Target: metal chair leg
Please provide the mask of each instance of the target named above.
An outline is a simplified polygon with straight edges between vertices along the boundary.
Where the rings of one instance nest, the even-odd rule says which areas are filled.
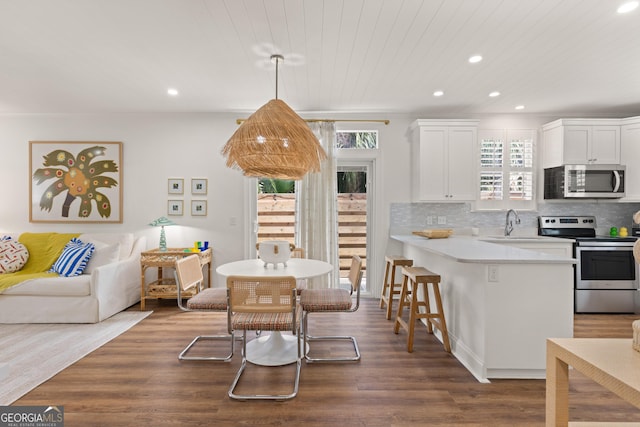
[[[322,362],[352,362],[361,360],[361,356],[356,338],[352,336],[311,336],[308,332],[308,318],[309,312],[304,311],[302,320],[303,324],[304,347],[304,358],[307,363]],[[319,358],[313,358],[308,355],[309,349],[308,343],[312,341],[335,341],[347,340],[352,343],[355,354],[356,355],[349,357]]]
[[[246,329],[243,333],[242,360],[241,365],[232,384],[229,389],[228,394],[229,397],[235,400],[273,400],[282,401],[294,398],[298,392],[301,367],[301,362],[302,356],[300,348],[300,333],[298,330],[297,337],[298,357],[296,363],[296,370],[293,389],[291,393],[280,395],[258,394],[249,395],[237,394],[235,393],[235,389],[241,377],[245,370],[247,364],[246,351]]]
[[[234,334],[228,335],[204,335],[195,337],[189,345],[179,354],[178,359],[181,360],[190,360],[213,361],[223,361],[227,362],[231,360],[233,356],[234,352]],[[196,343],[201,340],[226,340],[230,341],[230,351],[227,355],[223,357],[211,356],[187,356],[187,354]]]

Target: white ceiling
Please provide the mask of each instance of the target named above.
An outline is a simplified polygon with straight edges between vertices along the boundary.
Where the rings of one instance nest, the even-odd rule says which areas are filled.
[[[640,8],[624,16],[615,13],[622,0],[73,0],[0,0],[0,113],[187,112],[253,111],[275,96],[275,65],[268,60],[273,52],[286,57],[279,74],[279,97],[299,112],[374,112],[452,115],[515,113],[514,106],[524,104],[524,113],[564,115],[605,116],[640,115]],[[467,62],[471,54],[481,54],[485,59],[476,65]],[[167,97],[168,87],[178,88],[179,97]],[[438,88],[446,92],[440,99],[431,95]],[[489,99],[488,92],[501,91],[501,96]]]

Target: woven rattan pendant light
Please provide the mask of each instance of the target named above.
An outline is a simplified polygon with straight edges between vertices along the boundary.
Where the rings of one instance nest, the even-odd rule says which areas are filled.
[[[301,179],[307,172],[320,172],[320,161],[326,159],[326,154],[319,142],[305,121],[299,116],[284,102],[278,98],[278,63],[284,58],[280,55],[272,55],[271,59],[276,63],[276,97],[261,107],[246,120],[242,123],[223,148],[222,153],[227,158],[226,165],[231,168],[239,169],[247,176],[266,178],[291,179],[296,180]]]

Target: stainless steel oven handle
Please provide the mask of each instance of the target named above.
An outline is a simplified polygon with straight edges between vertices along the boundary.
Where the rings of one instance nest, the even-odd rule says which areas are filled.
[[[631,251],[633,250],[634,242],[591,242],[587,243],[578,243],[576,247],[582,250],[624,250]]]

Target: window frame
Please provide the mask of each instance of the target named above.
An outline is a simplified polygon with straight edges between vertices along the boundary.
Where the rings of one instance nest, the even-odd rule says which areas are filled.
[[[537,165],[536,152],[536,140],[537,132],[533,129],[479,129],[478,134],[477,165],[478,165],[475,210],[503,210],[507,209],[530,210],[536,210],[537,206],[536,185],[536,169]],[[531,200],[525,200],[509,199],[510,193],[508,184],[511,172],[527,172],[531,173]],[[531,167],[523,168],[515,168],[511,166],[511,145],[510,141],[514,139],[530,139],[532,146],[531,160],[532,162]],[[493,172],[502,173],[502,200],[481,200],[481,193],[482,173]],[[487,139],[501,140],[503,142],[502,155],[502,167],[482,168],[482,141]]]
[[[358,150],[379,150],[379,131],[376,129],[336,129],[336,147],[337,151]],[[375,134],[375,141],[376,147],[338,147],[338,133],[349,133],[353,134],[360,133],[366,133]]]

